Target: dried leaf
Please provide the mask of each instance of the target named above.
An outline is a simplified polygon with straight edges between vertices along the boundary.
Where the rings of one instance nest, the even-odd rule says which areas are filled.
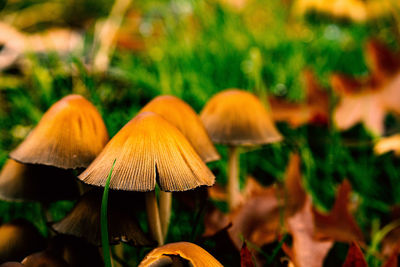
[[[156,179],[161,189],[165,191],[186,191],[204,185],[210,186],[214,184],[215,177],[198,155],[180,131],[170,124],[160,116],[151,112],[143,112],[138,115],[129,122],[113,137],[100,154],[84,172],[79,177],[83,182],[94,185],[100,186],[104,186],[106,181],[107,175],[113,163],[114,159],[117,159],[111,178],[110,185],[110,189],[115,189],[133,191],[151,191],[155,189]]]
[[[243,242],[243,243],[240,254],[241,256],[241,267],[254,267],[254,264],[252,260],[252,255],[250,251],[247,247],[246,242]]]
[[[314,208],[313,211],[315,227],[315,234],[316,238],[321,239],[327,239],[334,240],[342,242],[347,242],[358,241],[363,242],[364,238],[362,233],[357,223],[351,214],[349,208],[349,197],[351,190],[351,186],[348,180],[344,180],[338,189],[335,202],[333,207],[329,214],[323,214],[318,211]]]
[[[23,142],[13,151],[10,153],[10,157],[19,162],[48,165],[68,169],[73,169],[81,167],[87,167],[100,152],[108,141],[108,135],[107,130],[101,117],[96,108],[88,101],[80,95],[69,95],[56,102],[43,116],[39,123]]]
[[[311,201],[307,198],[302,210],[291,217],[287,219],[288,229],[291,234],[293,239],[292,252],[292,259],[297,267],[323,267],[323,262],[327,254],[333,245],[332,241],[325,240],[325,241],[315,239],[313,235],[314,231],[314,225],[312,213]]]
[[[313,72],[307,70],[303,72],[304,81],[306,90],[305,103],[293,103],[274,97],[270,97],[269,100],[274,121],[285,121],[293,127],[298,127],[308,123],[315,124],[326,124],[329,120],[329,95],[317,82]]]
[[[232,145],[257,145],[282,141],[282,137],[276,128],[272,120],[271,116],[266,110],[258,98],[246,91],[235,89],[229,89],[221,92],[213,96],[208,102],[201,112],[201,118],[212,140],[217,143]]]
[[[177,97],[165,95],[163,96],[159,96],[155,98],[139,111],[144,112],[148,111],[153,112],[163,117],[167,121],[176,127],[187,139],[193,146],[196,151],[205,162],[214,161],[220,159],[220,157],[211,141],[203,124],[199,117],[189,105]]]
[[[332,87],[340,95],[340,103],[335,107],[334,114],[334,120],[339,129],[346,130],[358,123],[363,123],[365,127],[375,134],[380,135],[384,132],[384,120],[387,113],[392,112],[400,115],[400,64],[396,56],[385,50],[383,45],[377,45],[375,40],[368,42],[367,57],[371,58],[369,68],[373,71],[369,77],[356,79],[337,74],[332,75],[331,80]]]
[[[352,242],[349,249],[346,259],[342,267],[368,267],[368,266],[365,260],[364,255],[360,248],[358,244],[354,242]]]

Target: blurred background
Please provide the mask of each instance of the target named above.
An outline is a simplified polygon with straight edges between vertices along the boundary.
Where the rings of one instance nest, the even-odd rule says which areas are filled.
[[[265,186],[282,181],[290,152],[298,151],[302,159],[302,173],[306,188],[318,208],[327,211],[332,207],[337,186],[345,178],[350,179],[354,192],[352,197],[357,206],[356,219],[364,232],[385,221],[390,215],[391,209],[400,203],[400,160],[391,154],[374,155],[373,146],[379,137],[400,133],[400,122],[394,113],[386,112],[383,121],[384,129],[380,131],[357,122],[342,131],[333,115],[342,96],[332,88],[331,76],[334,72],[365,79],[372,76],[375,65],[368,60],[367,42],[376,40],[395,55],[399,52],[400,36],[400,6],[397,0],[210,0],[201,1],[181,0],[114,1],[100,0],[1,0],[0,5],[0,167],[6,161],[9,152],[17,146],[38,122],[43,114],[55,101],[68,94],[81,94],[94,103],[101,113],[111,137],[148,102],[157,95],[166,94],[174,95],[186,101],[198,112],[212,95],[226,88],[241,88],[255,93],[274,114],[278,128],[285,137],[284,142],[250,150],[241,159],[241,178],[250,174]],[[0,219],[5,222],[18,217],[26,217],[45,233],[45,227],[36,203],[13,203],[0,201]],[[170,241],[182,240],[192,232],[190,211],[178,216],[173,215],[171,226]],[[74,203],[64,201],[51,205],[54,220],[61,219]],[[226,177],[224,160],[209,165],[220,184],[225,184]],[[217,147],[225,160],[227,151],[222,147]],[[225,203],[217,203],[222,210],[226,210]]]

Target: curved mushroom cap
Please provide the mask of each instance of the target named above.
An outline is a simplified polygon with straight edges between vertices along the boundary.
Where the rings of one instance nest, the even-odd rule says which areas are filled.
[[[27,163],[49,165],[61,168],[72,169],[82,167],[87,167],[100,152],[108,141],[108,134],[106,128],[102,119],[96,108],[88,101],[80,95],[69,95],[56,102],[44,115],[37,126],[19,146],[15,150],[10,153],[10,157],[20,162]]]
[[[70,265],[62,258],[54,255],[47,251],[41,251],[43,252],[38,252],[30,255],[25,258],[22,262],[23,266],[30,267],[70,267]]]
[[[178,242],[176,243],[171,243],[157,248],[148,253],[141,263],[140,262],[139,267],[154,266],[170,266],[168,265],[158,265],[162,263],[166,264],[170,263],[171,265],[174,260],[171,256],[178,256],[188,261],[195,267],[219,267],[224,266],[204,249],[192,243],[186,242]]]
[[[84,195],[66,217],[52,226],[55,231],[59,233],[70,235],[82,238],[92,244],[99,246],[101,245],[101,231],[100,226],[102,191],[98,190],[91,190]],[[109,229],[109,237],[110,243],[116,244],[121,239],[135,246],[151,246],[155,244],[143,232],[133,214],[127,212],[132,206],[131,200],[133,202],[129,197],[122,198],[113,192],[110,192],[108,213]]]
[[[21,261],[25,256],[37,251],[39,251],[44,248],[45,244],[45,240],[38,231],[29,221],[22,219],[17,219],[7,223],[0,226],[0,262],[11,261]]]
[[[210,99],[204,108],[201,113],[201,118],[212,140],[217,143],[232,145],[257,145],[271,143],[281,141],[282,137],[276,128],[271,117],[257,97],[250,93],[245,91],[234,89],[223,91],[217,94]]]
[[[194,110],[189,105],[179,98],[172,96],[167,95],[163,96],[158,96],[148,103],[140,112],[144,112],[148,111],[153,112],[161,116],[166,120],[177,128],[187,139],[203,160],[203,161],[208,162],[214,161],[220,159],[219,155],[210,139],[206,130],[202,122]]]
[[[138,115],[129,122],[113,137],[100,154],[93,162],[78,178],[88,184],[104,187],[108,175],[115,159],[116,161],[112,174],[110,182],[110,188],[113,189],[133,191],[151,191],[155,189],[156,179],[161,189],[165,191],[186,191],[204,185],[210,186],[214,184],[215,177],[180,131],[173,126],[157,114],[150,112],[143,112]]]
[[[77,198],[79,195],[79,190],[75,177],[70,171],[42,165],[22,164],[10,159],[5,164],[0,174],[0,198],[5,200],[14,201],[28,201],[51,202],[60,200],[73,199]]]

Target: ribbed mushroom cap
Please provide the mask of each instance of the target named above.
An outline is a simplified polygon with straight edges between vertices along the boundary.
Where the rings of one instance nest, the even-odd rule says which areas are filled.
[[[102,119],[96,108],[88,101],[80,95],[69,95],[56,102],[44,115],[37,126],[19,146],[15,150],[10,153],[11,157],[19,162],[37,164],[49,165],[61,168],[72,169],[82,167],[87,167],[100,152],[108,141],[108,134],[106,128]]]
[[[156,180],[162,190],[167,191],[186,191],[204,185],[210,186],[214,184],[215,177],[180,131],[165,120],[160,116],[151,112],[143,112],[138,115],[129,122],[113,137],[100,154],[93,162],[79,177],[84,183],[100,186],[104,186],[108,175],[115,159],[116,161],[112,174],[110,184],[111,189],[134,191],[150,191],[155,190]]]
[[[75,177],[69,170],[65,170],[49,166],[41,165],[23,164],[10,159],[5,164],[0,174],[0,198],[5,200],[14,201],[28,201],[51,202],[60,200],[73,199],[77,198],[79,195],[79,191]]]
[[[39,251],[44,248],[45,244],[45,240],[38,231],[29,221],[22,219],[17,219],[7,223],[0,226],[0,262],[13,261],[20,261],[26,256],[34,252]]]
[[[188,261],[195,267],[219,267],[224,266],[204,249],[192,243],[186,242],[178,242],[176,243],[171,243],[157,248],[148,253],[141,263],[140,262],[139,267],[144,267],[149,266],[153,267],[158,266],[169,266],[168,263],[172,264],[174,260],[171,256],[178,256]]]
[[[201,120],[194,110],[186,103],[177,97],[167,95],[161,96],[155,98],[146,105],[140,112],[150,111],[160,115],[166,120],[177,128],[187,139],[203,160],[203,161],[208,162],[214,161],[220,159],[219,155],[210,139],[206,130]]]
[[[102,191],[96,189],[88,192],[82,196],[75,206],[66,217],[52,226],[55,231],[59,233],[70,235],[82,238],[94,245],[101,246],[101,231],[100,226]],[[121,239],[125,242],[129,243],[135,246],[151,246],[156,244],[146,236],[142,230],[134,215],[129,212],[132,208],[134,201],[128,197],[122,197],[117,194],[110,192],[108,208],[109,234],[110,243],[115,244]]]
[[[270,115],[256,96],[248,92],[236,89],[229,89],[221,92],[212,97],[201,112],[201,118],[212,140],[216,143],[231,145],[258,145],[282,141],[282,137],[276,128]]]

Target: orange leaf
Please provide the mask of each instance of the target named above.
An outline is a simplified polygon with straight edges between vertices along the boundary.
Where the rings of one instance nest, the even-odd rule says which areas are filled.
[[[342,267],[368,267],[368,266],[365,260],[363,253],[357,243],[353,242],[352,242],[348,251],[348,253],[345,261]]]

